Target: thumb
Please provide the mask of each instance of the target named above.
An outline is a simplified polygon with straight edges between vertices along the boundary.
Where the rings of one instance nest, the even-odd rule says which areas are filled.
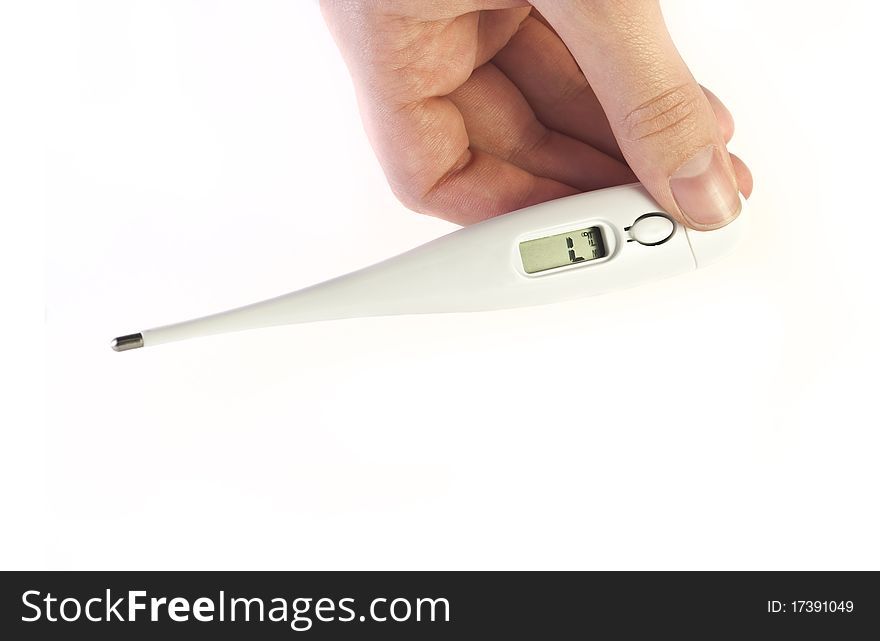
[[[534,0],[533,4],[557,32],[573,54],[605,111],[622,152],[635,174],[660,205],[686,225],[701,230],[719,228],[738,216],[741,207],[735,173],[710,103],[681,58],[670,38],[657,0]]]

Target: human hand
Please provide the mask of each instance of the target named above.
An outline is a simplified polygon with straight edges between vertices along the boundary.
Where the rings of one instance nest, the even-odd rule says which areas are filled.
[[[698,85],[677,52],[666,29],[657,0],[448,0],[441,2],[414,0],[321,0],[322,10],[351,72],[367,133],[396,195],[410,209],[466,224],[563,196],[640,180],[664,209],[689,227],[704,230],[720,227],[734,219],[740,210],[738,191],[749,196],[753,182],[747,166],[725,149],[733,131],[733,118],[717,97]]]

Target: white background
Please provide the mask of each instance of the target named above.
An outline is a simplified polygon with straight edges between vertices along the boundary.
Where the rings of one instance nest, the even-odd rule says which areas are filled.
[[[4,298],[10,303],[3,320],[0,568],[289,569],[372,568],[879,568],[877,364],[880,353],[877,266],[880,237],[877,186],[876,4],[868,2],[665,2],[668,25],[695,75],[729,105],[738,127],[731,149],[747,160],[755,175],[752,234],[734,257],[712,268],[642,288],[566,304],[506,312],[355,320],[247,332],[116,355],[107,346],[113,336],[283,293],[392,255],[452,230],[454,225],[410,213],[395,201],[363,135],[346,70],[313,3],[304,1],[20,2],[0,4],[0,237]]]

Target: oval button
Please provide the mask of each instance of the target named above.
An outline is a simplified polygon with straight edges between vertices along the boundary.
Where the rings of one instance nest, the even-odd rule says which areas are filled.
[[[641,217],[635,221],[629,230],[631,237],[640,244],[649,246],[661,244],[671,237],[675,228],[674,224],[670,219],[663,215],[659,214],[653,214]]]

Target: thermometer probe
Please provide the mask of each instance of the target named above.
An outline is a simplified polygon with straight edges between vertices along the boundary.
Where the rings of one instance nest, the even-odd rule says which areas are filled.
[[[729,252],[744,234],[745,212],[721,229],[705,232],[685,228],[664,212],[639,183],[589,192],[539,204],[466,227],[380,263],[298,291],[236,309],[115,338],[111,344],[115,352],[215,334],[287,324],[358,317],[425,313],[479,311],[536,305],[589,296],[636,285],[698,269]]]

